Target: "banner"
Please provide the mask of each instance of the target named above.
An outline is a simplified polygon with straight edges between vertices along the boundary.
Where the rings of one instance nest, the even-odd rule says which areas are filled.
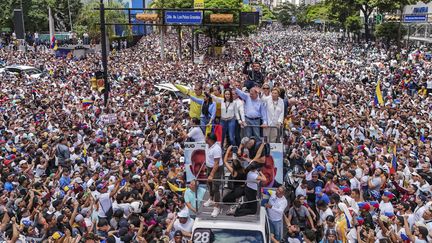
[[[185,142],[184,157],[185,161],[186,181],[189,182],[194,179],[198,178],[199,179],[207,179],[206,170],[206,164],[205,166],[206,157],[205,153],[206,145],[204,142]],[[197,175],[200,171],[200,173],[197,177]]]
[[[115,124],[117,121],[117,119],[116,114],[112,113],[114,114],[105,114],[100,116],[100,118],[99,122],[103,125]]]
[[[283,183],[283,144],[281,143],[270,143],[271,152],[269,153],[272,155],[274,163],[275,174],[274,179],[278,184],[282,185]]]
[[[194,0],[194,9],[203,9],[204,7],[204,0]]]

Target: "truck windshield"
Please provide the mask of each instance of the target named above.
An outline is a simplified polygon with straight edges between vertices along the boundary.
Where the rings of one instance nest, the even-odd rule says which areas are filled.
[[[194,240],[193,242],[208,243],[263,243],[264,241],[262,233],[259,231],[244,230],[230,229],[209,229],[199,228],[201,229],[196,229],[193,236]]]

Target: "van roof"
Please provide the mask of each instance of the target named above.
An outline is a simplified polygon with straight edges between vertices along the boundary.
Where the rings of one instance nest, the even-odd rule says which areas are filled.
[[[16,68],[21,70],[36,69],[35,67],[23,65],[10,65],[12,66],[8,66],[4,68]]]
[[[266,214],[266,210],[262,207],[256,215],[250,215],[238,217],[230,216],[224,215],[226,214],[221,214],[215,218],[212,218],[210,215],[206,216],[205,212],[200,213],[196,218],[193,229],[200,228],[228,229],[249,230],[254,230],[261,231],[265,226],[266,218],[265,220]]]

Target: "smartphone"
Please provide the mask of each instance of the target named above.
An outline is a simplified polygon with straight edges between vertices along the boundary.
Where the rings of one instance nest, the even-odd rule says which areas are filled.
[[[238,152],[238,146],[232,146],[232,150],[233,154],[237,154]]]

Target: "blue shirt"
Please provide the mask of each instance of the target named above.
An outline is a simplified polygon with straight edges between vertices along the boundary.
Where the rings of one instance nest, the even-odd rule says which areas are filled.
[[[7,181],[4,185],[4,189],[9,192],[13,191],[14,187],[12,183],[8,182]]]
[[[198,191],[197,196],[195,194],[195,192],[194,192],[189,188],[186,189],[184,197],[185,203],[190,203],[192,207],[192,208],[196,209],[196,199],[195,197],[197,197],[198,201],[198,208],[203,200],[206,189],[198,186],[197,193]],[[192,216],[192,214],[196,214],[191,210],[189,208],[189,212]]]
[[[238,95],[245,103],[244,107],[245,115],[248,118],[252,119],[256,118],[260,118],[263,120],[263,124],[266,125],[267,123],[267,114],[265,105],[260,98],[252,99],[249,94],[246,93],[237,88],[235,90]]]
[[[213,102],[209,105],[209,111],[210,117],[213,121],[215,119],[216,113],[216,104],[217,103]],[[197,98],[193,96],[190,96],[191,100],[201,105],[202,106],[204,104],[204,100],[202,99]],[[202,111],[201,112],[201,116],[199,117],[205,117]]]
[[[323,196],[320,196],[316,195],[316,202],[318,202],[320,200],[324,201],[327,205],[328,204],[330,203],[330,199],[329,198],[324,192],[322,195]]]
[[[62,188],[66,186],[70,185],[71,181],[72,180],[68,177],[64,177],[62,176],[59,181],[60,187]]]

